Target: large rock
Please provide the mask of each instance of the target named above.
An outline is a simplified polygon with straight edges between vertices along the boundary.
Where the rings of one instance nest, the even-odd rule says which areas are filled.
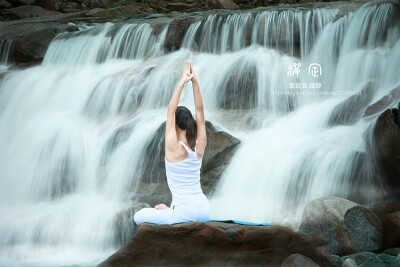
[[[13,50],[14,52],[13,57],[16,63],[31,63],[35,62],[38,63],[42,60],[49,45],[53,38],[58,34],[62,32],[77,31],[79,27],[60,22],[46,22],[47,18],[30,18],[0,23],[0,40],[13,40]],[[64,14],[55,16],[64,16]]]
[[[378,217],[368,209],[353,202],[345,199],[334,197],[326,197],[311,201],[304,209],[302,221],[299,232],[305,235],[317,237],[327,242],[326,252],[329,254],[344,255],[365,251],[375,251],[380,249],[382,245],[382,226]]]
[[[245,56],[238,59],[233,66],[229,69],[228,73],[228,77],[221,82],[223,83],[218,86],[219,89],[217,98],[218,100],[218,106],[222,108],[229,109],[248,109],[256,107],[257,99],[257,90],[258,92],[257,83],[258,73],[256,64],[251,60],[247,59]]]
[[[234,1],[228,0],[207,0],[206,2],[206,6],[207,8],[218,9],[237,9],[240,7]]]
[[[366,109],[368,104],[369,104],[373,97],[376,84],[375,82],[369,81],[361,90],[361,95],[353,95],[349,97],[344,101],[336,106],[334,108],[328,120],[328,126],[345,125],[349,125],[353,124],[363,117],[363,115]]]
[[[190,26],[196,19],[192,17],[185,17],[181,18],[178,18],[173,20],[169,25],[164,43],[164,48],[169,52],[179,50],[182,44],[183,39],[187,31]]]
[[[139,176],[141,183],[139,187],[139,202],[148,202],[151,206],[158,203],[148,201],[158,201],[163,200],[166,202],[171,202],[171,194],[168,187],[165,170],[165,163],[164,159],[165,153],[165,121],[158,129],[149,144],[145,150],[146,152],[143,158],[143,162],[139,162],[142,172]],[[203,192],[208,196],[214,192],[215,186],[241,141],[223,131],[216,129],[211,122],[206,121],[207,140],[207,144],[203,159],[201,171],[201,183]]]
[[[370,207],[370,210],[375,214],[382,220],[385,216],[391,213],[400,212],[400,201],[388,201],[386,202],[380,202],[376,203]]]
[[[120,267],[129,266],[208,266],[279,266],[288,257],[293,254],[302,254],[321,266],[329,266],[329,259],[322,253],[321,242],[310,237],[303,236],[285,227],[276,225],[270,226],[256,226],[242,225],[220,222],[190,222],[179,224],[169,225],[141,224],[131,241],[98,266],[103,267],[116,266]]]
[[[384,184],[386,185],[386,189],[392,197],[400,198],[400,116],[398,107],[392,109],[388,109],[378,117],[372,132],[372,144],[368,145],[369,153],[374,156],[381,174],[384,179]]]
[[[281,267],[318,267],[318,265],[309,258],[305,256],[298,254],[294,254],[285,259],[284,261],[281,265]]]
[[[52,40],[60,31],[55,27],[49,27],[42,30],[34,31],[18,38],[15,42],[14,58],[18,62],[25,62],[40,61],[43,59],[49,45]]]
[[[382,221],[383,229],[383,247],[386,248],[400,247],[400,212],[397,212],[386,215],[383,219]]]
[[[1,14],[2,14],[3,17],[11,19],[19,19],[37,17],[42,17],[58,15],[61,13],[54,11],[48,11],[38,6],[21,6],[19,7],[2,10]]]
[[[129,241],[132,234],[133,234],[137,227],[136,223],[134,221],[134,214],[141,209],[150,207],[151,206],[145,203],[133,202],[128,207],[121,211],[116,214],[115,219],[113,224],[114,228],[114,238],[113,238],[115,246],[121,246],[125,244]]]
[[[394,89],[388,94],[384,96],[379,100],[372,104],[368,106],[364,113],[363,117],[367,117],[372,116],[378,114],[388,108],[392,107],[394,104],[399,103],[400,99],[400,86],[399,86]]]

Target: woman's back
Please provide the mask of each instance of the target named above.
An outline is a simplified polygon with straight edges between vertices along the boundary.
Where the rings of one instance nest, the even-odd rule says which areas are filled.
[[[200,181],[200,172],[202,163],[202,159],[197,157],[196,148],[194,152],[181,141],[178,142],[186,149],[188,154],[187,158],[181,161],[177,162],[170,162],[165,158],[165,165],[168,185],[171,191],[172,195],[172,201],[171,206],[185,203],[194,200],[205,198],[205,196],[202,191]]]

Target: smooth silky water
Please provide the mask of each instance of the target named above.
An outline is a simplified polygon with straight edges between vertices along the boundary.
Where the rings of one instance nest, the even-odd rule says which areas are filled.
[[[217,186],[215,194],[210,197],[213,219],[233,219],[258,222],[298,222],[306,202],[321,196],[354,197],[351,182],[357,155],[366,152],[366,136],[377,118],[359,120],[351,125],[330,126],[328,120],[335,106],[365,87],[372,80],[374,85],[371,103],[379,99],[400,83],[400,28],[391,22],[396,10],[390,3],[377,5],[368,4],[356,12],[335,19],[339,9],[322,7],[273,11],[242,12],[229,14],[213,14],[191,23],[183,40],[181,49],[168,53],[163,49],[169,25],[155,33],[149,23],[106,24],[82,28],[80,32],[62,34],[53,40],[41,65],[23,70],[7,69],[8,44],[2,44],[1,63],[7,71],[0,83],[0,266],[92,266],[101,262],[121,246],[115,226],[116,215],[130,206],[139,182],[137,174],[147,145],[166,116],[166,108],[186,60],[192,61],[201,86],[207,120],[242,141]],[[363,170],[362,188],[366,191],[361,200],[367,204],[380,199],[376,186],[381,181],[372,167]],[[119,127],[124,127],[132,132],[115,150],[106,147]],[[294,95],[294,90],[289,88],[292,83],[321,83],[320,89],[300,89],[296,92],[318,92],[313,95]],[[191,84],[187,84],[180,103],[194,110]],[[322,77],[309,77],[307,69],[312,62],[322,65]],[[302,63],[300,76],[288,77],[288,66],[294,63]],[[133,235],[127,229],[121,229],[126,236]],[[367,155],[363,160],[372,161]]]

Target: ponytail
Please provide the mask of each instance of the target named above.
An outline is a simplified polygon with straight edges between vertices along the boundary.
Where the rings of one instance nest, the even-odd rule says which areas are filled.
[[[197,136],[197,124],[193,117],[190,117],[188,120],[187,124],[186,133],[186,137],[190,148],[193,150],[195,149],[196,142]]]
[[[185,130],[186,130],[186,138],[190,148],[194,151],[196,143],[197,135],[197,124],[190,111],[190,110],[183,106],[178,106],[176,111],[175,114],[176,123],[180,129]]]

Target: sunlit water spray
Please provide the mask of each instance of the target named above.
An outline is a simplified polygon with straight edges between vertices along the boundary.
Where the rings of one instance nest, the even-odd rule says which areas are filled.
[[[157,31],[148,23],[115,25],[108,23],[74,33],[61,34],[51,44],[41,66],[10,72],[0,82],[0,230],[0,265],[52,266],[77,264],[94,265],[113,253],[122,243],[119,233],[130,237],[129,228],[116,229],[115,223],[119,213],[129,208],[138,184],[144,150],[166,116],[166,108],[186,59],[192,61],[200,81],[207,119],[243,141],[217,186],[216,194],[210,197],[213,219],[229,218],[250,221],[273,221],[296,220],[307,202],[317,197],[332,195],[354,198],[354,169],[358,159],[368,163],[371,159],[366,153],[364,136],[374,120],[357,120],[350,124],[329,124],[336,105],[350,97],[350,92],[343,92],[337,96],[328,95],[340,91],[369,91],[369,102],[373,102],[389,92],[400,80],[400,41],[399,26],[391,21],[397,10],[392,4],[370,5],[336,20],[336,8],[270,11],[230,14],[215,14],[193,21],[189,26],[180,49],[169,53],[164,47],[168,34],[168,24]],[[311,91],[326,92],[326,95],[295,95],[289,86],[299,84],[322,84],[320,89],[302,88],[298,92]],[[369,188],[379,183],[373,168],[366,167],[363,171],[362,186]],[[191,86],[187,85],[182,95],[181,104],[194,110]],[[318,62],[322,67],[322,77],[309,77],[307,66]],[[303,64],[299,76],[288,77],[288,66],[294,63]],[[379,195],[367,194],[361,198],[366,202],[379,199]],[[119,139],[115,133],[121,129],[128,133]],[[367,89],[372,80],[373,90]]]

